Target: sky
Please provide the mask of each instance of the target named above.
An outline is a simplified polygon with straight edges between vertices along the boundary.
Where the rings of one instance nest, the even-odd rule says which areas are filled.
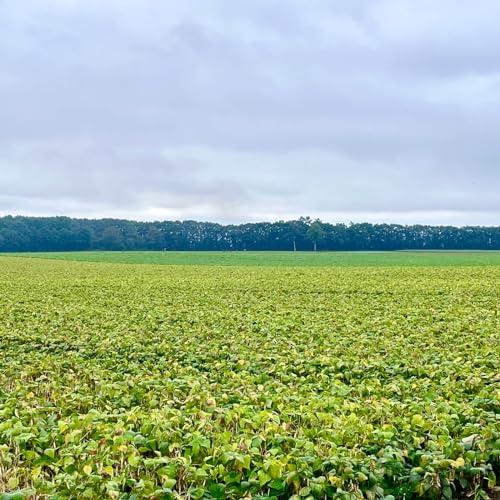
[[[377,222],[500,225],[500,1],[494,0],[236,0],[0,0],[0,214],[59,215],[94,218],[115,217],[139,220],[192,219],[231,223],[298,218],[307,215],[331,222]]]

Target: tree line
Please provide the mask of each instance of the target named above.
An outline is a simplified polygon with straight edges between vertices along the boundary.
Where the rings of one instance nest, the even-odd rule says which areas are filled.
[[[114,219],[103,219],[95,220],[64,217],[41,217],[7,216],[0,218],[0,252],[47,251],[120,250],[296,250],[300,251],[325,250],[354,250],[467,249],[500,250],[500,227],[467,226],[463,227],[443,226],[357,223],[333,224],[305,217],[288,221],[249,223],[234,225],[224,225],[216,223],[192,221],[170,221],[142,222]]]

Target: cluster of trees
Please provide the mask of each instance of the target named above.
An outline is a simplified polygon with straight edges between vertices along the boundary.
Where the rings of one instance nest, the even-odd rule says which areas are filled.
[[[141,222],[112,219],[91,220],[62,217],[39,217],[7,216],[0,218],[0,251],[7,252],[41,251],[112,250],[358,250],[451,249],[500,249],[500,227],[484,227],[472,226],[464,227],[359,223],[341,224],[330,224],[304,217],[298,220],[227,225],[207,222],[183,221]]]

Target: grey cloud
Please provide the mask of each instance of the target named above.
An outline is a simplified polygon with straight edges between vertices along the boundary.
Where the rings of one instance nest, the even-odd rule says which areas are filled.
[[[38,198],[67,197],[84,202],[115,203],[129,203],[136,206],[145,195],[155,198],[163,193],[171,198],[181,199],[186,192],[192,197],[209,200],[217,198],[225,190],[242,196],[240,187],[236,185],[228,186],[224,179],[207,179],[202,177],[199,166],[193,161],[181,161],[176,164],[169,163],[163,156],[140,151],[126,150],[119,151],[93,145],[71,144],[23,145],[23,149],[14,149],[4,165],[14,164],[21,166],[3,175],[1,181],[2,194],[12,196],[18,195]],[[66,174],[71,165],[71,176]]]
[[[500,5],[493,0],[471,3],[416,1],[243,1],[175,2],[126,0],[105,2],[76,0],[23,1],[4,0],[0,5],[0,212],[67,213],[74,215],[121,215],[147,219],[171,215],[236,221],[307,213],[324,217],[407,220],[462,223],[498,220],[500,213],[497,125],[500,119],[500,39],[495,21],[500,13]]]

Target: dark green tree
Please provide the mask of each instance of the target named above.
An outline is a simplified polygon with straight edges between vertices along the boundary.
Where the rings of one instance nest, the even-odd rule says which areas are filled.
[[[324,239],[325,233],[322,222],[319,219],[315,219],[309,226],[307,230],[307,236],[309,240],[313,243],[313,248],[316,253],[318,244]]]
[[[89,220],[64,217],[40,217],[6,216],[0,218],[0,251],[7,252],[40,251],[115,250],[301,250],[309,249],[320,250],[402,250],[421,249],[500,250],[500,227],[468,226],[464,227],[385,224],[330,224],[304,217],[290,221],[250,223],[237,225],[224,225],[208,222],[186,221],[141,222],[112,219]]]

